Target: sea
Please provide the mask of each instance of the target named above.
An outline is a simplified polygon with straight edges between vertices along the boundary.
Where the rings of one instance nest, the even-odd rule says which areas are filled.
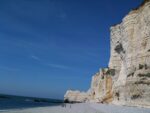
[[[0,94],[0,112],[2,111],[14,109],[23,109],[27,108],[40,107],[54,106],[63,104],[63,100],[52,99],[44,98],[27,97],[21,96],[16,96],[10,95]]]

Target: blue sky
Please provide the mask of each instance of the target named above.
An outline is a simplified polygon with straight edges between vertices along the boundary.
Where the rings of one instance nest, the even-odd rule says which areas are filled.
[[[84,91],[88,90],[90,86],[91,79],[92,75],[96,73],[101,67],[107,67],[109,61],[110,51],[109,38],[110,40],[110,33],[109,29],[112,24],[120,23],[122,18],[132,9],[138,6],[143,0],[6,0],[1,0],[0,3],[0,93],[9,94],[40,97],[57,98],[62,99],[64,94],[67,89],[78,89]]]

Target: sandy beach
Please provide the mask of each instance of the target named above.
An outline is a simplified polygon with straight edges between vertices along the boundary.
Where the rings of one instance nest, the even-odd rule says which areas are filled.
[[[81,104],[66,104],[66,107],[59,106],[45,107],[31,108],[19,110],[15,109],[17,110],[12,110],[0,111],[2,113],[150,113],[150,109],[146,108],[129,107],[123,106],[108,105],[92,103],[83,103]]]

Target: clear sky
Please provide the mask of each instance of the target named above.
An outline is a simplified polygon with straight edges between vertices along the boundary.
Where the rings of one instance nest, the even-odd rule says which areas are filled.
[[[92,75],[96,73],[101,67],[107,67],[109,61],[110,51],[110,35],[109,29],[112,24],[120,23],[122,18],[132,9],[138,6],[143,0],[0,0],[0,93],[18,95],[42,97],[55,98],[62,99],[64,94],[67,89],[78,89],[84,91],[88,90],[90,86],[91,79]]]

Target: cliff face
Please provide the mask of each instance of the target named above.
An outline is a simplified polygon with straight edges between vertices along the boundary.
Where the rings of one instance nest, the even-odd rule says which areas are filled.
[[[115,74],[115,70],[113,69],[103,68],[105,69],[101,69],[97,74],[92,77],[92,81],[90,90],[91,92],[91,98],[90,100],[95,102],[99,102],[103,103],[104,102],[108,103],[112,101],[113,97],[112,99],[113,94],[112,92],[113,80],[112,76],[116,75]]]
[[[132,11],[126,16],[124,18],[120,24],[113,26],[110,28],[111,34],[111,55],[110,59],[109,66],[108,68],[102,69],[95,75],[92,78],[91,88],[90,89],[87,94],[89,96],[81,96],[88,101],[111,103],[122,105],[148,106],[150,106],[150,51],[150,0],[145,0],[144,4],[143,4],[137,9]],[[72,96],[67,96],[68,94],[65,96],[69,98]],[[80,96],[80,92],[78,95]]]
[[[146,0],[148,1],[142,6],[138,9],[130,12],[123,20],[122,23],[115,26],[111,27],[111,56],[110,60],[109,67],[114,69],[118,71],[117,75],[116,73],[117,78],[113,86],[114,99],[113,102],[119,104],[143,105],[150,105],[150,97],[147,95],[150,95],[150,43],[150,0]]]
[[[90,98],[88,93],[86,92],[82,92],[75,90],[77,91],[68,90],[65,95],[64,98],[65,102],[85,102],[89,101],[89,97]]]

